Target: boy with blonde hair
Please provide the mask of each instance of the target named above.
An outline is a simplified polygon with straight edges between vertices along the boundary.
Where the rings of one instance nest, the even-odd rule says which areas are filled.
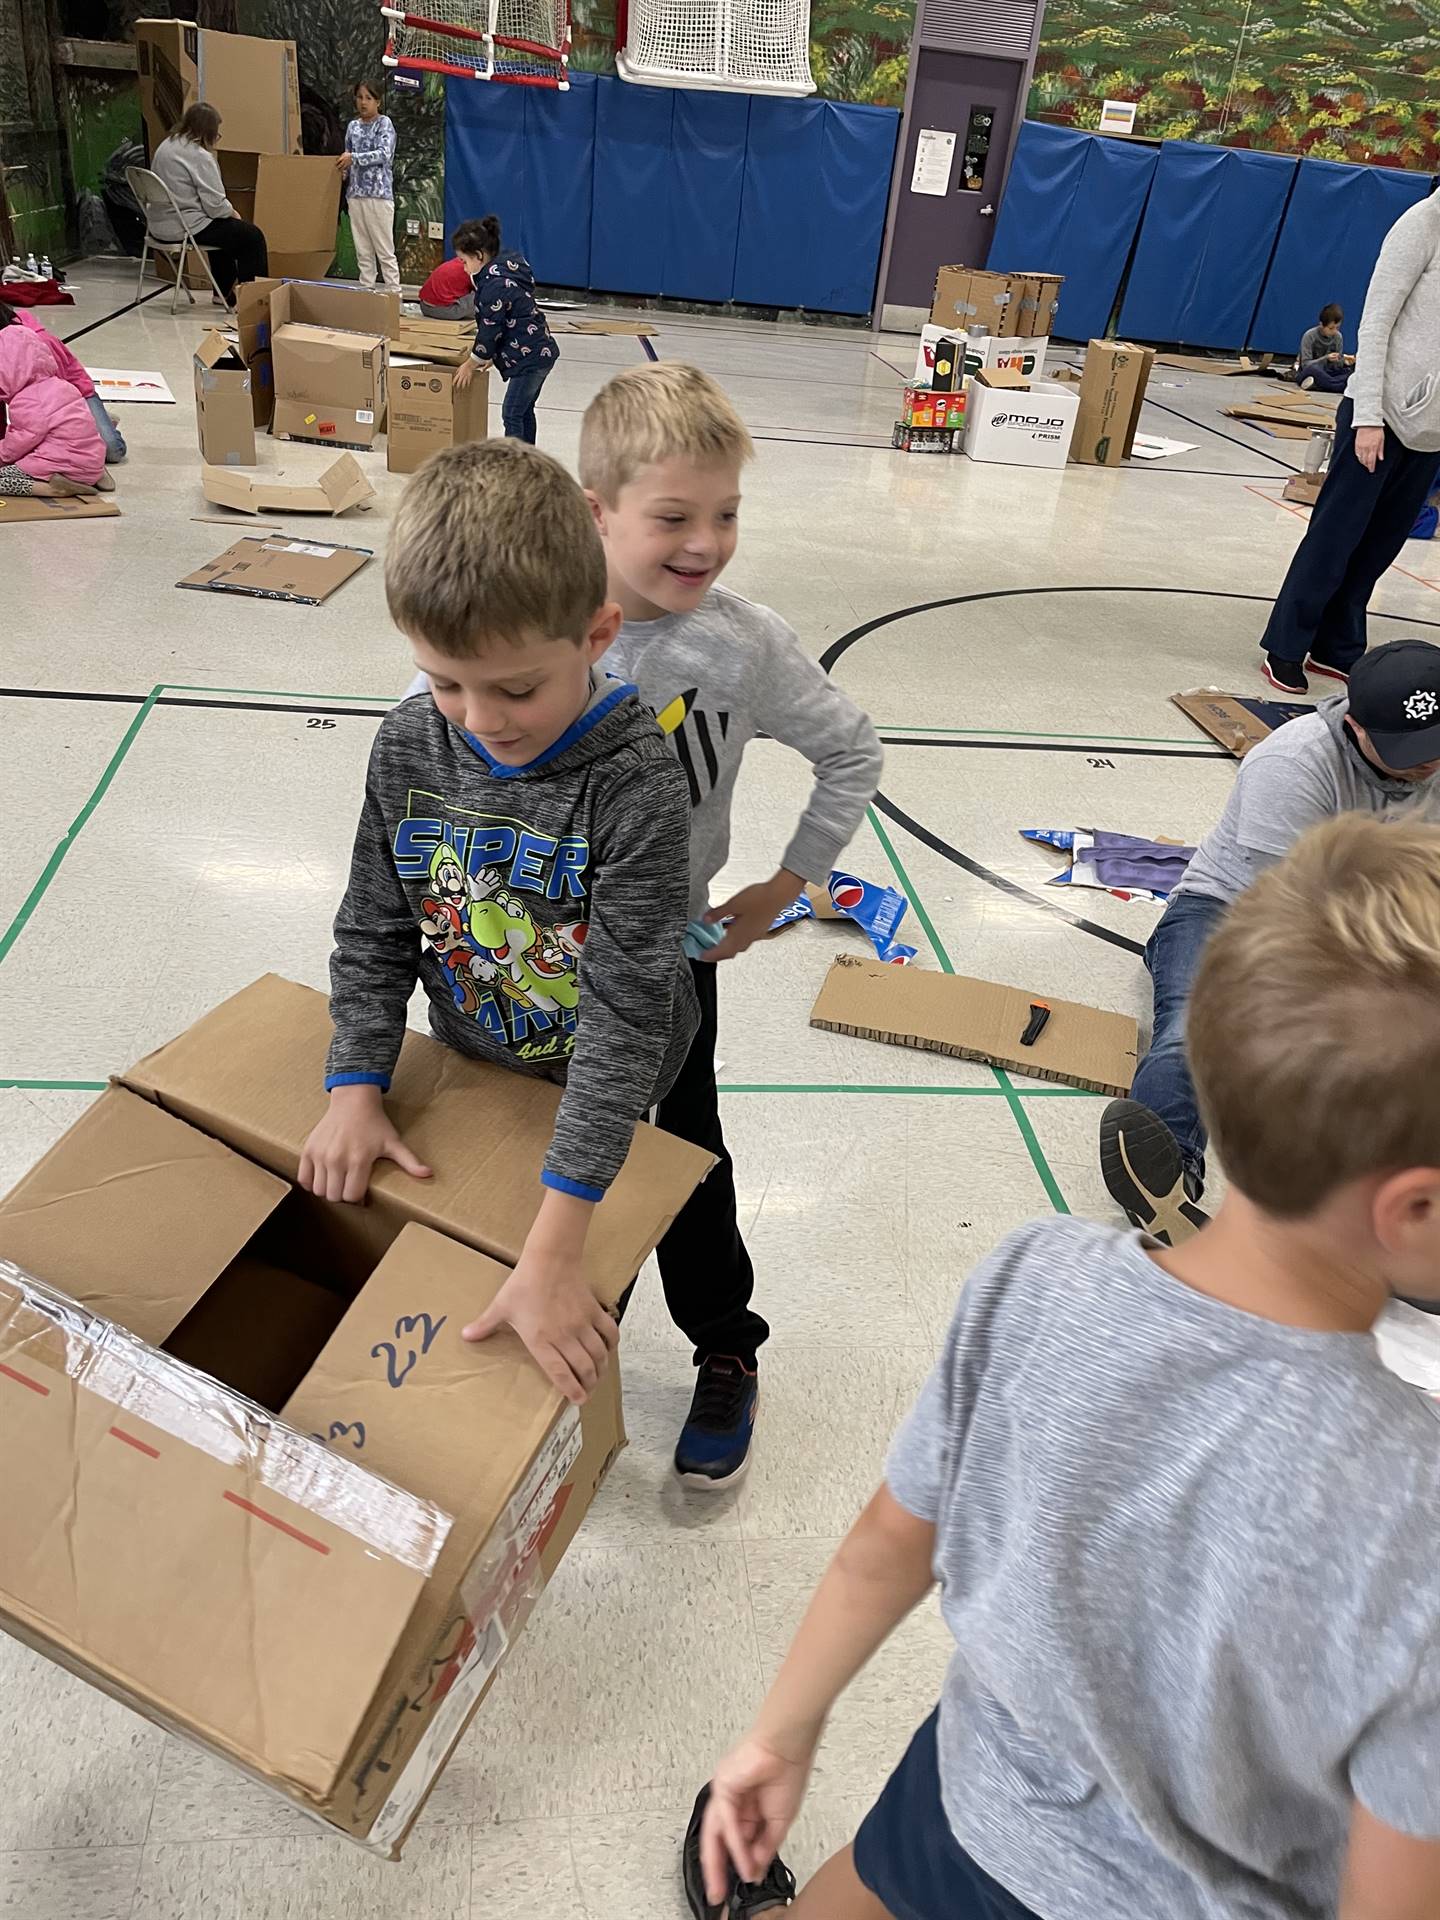
[[[692,1406],[674,1455],[677,1474],[703,1489],[732,1485],[747,1466],[757,1402],[757,1352],[769,1329],[750,1305],[755,1276],[737,1224],[733,1167],[723,1139],[716,1087],[716,963],[743,953],[810,882],[823,883],[860,824],[878,783],[883,755],[869,720],[804,652],[781,617],[717,584],[737,545],[742,468],[755,452],[746,427],[717,383],[693,366],[657,363],[612,378],[588,407],[581,430],[579,471],[604,545],[610,594],[625,615],[611,655],[613,668],[635,683],[673,742],[692,804],[690,909],[692,970],[700,1005],[700,1026],[684,1066],[657,1114],[659,1126],[716,1154],[719,1164],[683,1209],[657,1251],[670,1314],[692,1343],[698,1375]],[[731,801],[745,748],[761,732],[801,753],[815,770],[811,797],[771,876],[712,908],[709,887],[729,855]]]
[[[472,443],[437,454],[408,485],[392,528],[385,570],[389,608],[430,688],[389,713],[377,732],[331,966],[334,1037],[326,1066],[330,1108],[305,1145],[299,1182],[329,1201],[362,1201],[376,1160],[390,1159],[415,1178],[429,1177],[383,1109],[418,975],[435,1037],[462,1053],[565,1083],[541,1179],[543,1193],[520,1259],[490,1309],[464,1331],[480,1340],[509,1323],[562,1394],[583,1401],[608,1362],[617,1327],[585,1285],[580,1266],[592,1212],[625,1160],[637,1120],[666,1093],[684,1061],[697,1016],[683,945],[687,906],[688,792],[653,717],[631,688],[595,673],[621,624],[588,506],[574,481],[550,458],[515,440]]]
[[[938,1578],[942,1613],[957,1642],[938,1703],[849,1847],[825,1866],[792,1909],[796,1920],[1218,1920],[1431,1920],[1440,1910],[1440,1586],[1434,1578],[1434,1518],[1440,1510],[1440,1426],[1424,1396],[1383,1369],[1370,1330],[1392,1296],[1440,1297],[1440,829],[1348,815],[1314,830],[1238,899],[1210,941],[1190,1001],[1194,1077],[1233,1184],[1212,1225],[1177,1248],[1077,1219],[1053,1218],[1015,1233],[967,1281],[940,1361],[893,1446],[884,1482],[826,1574],[752,1732],[720,1766],[687,1849],[686,1876],[697,1915],[727,1898],[731,1871],[759,1880],[796,1815],[825,1721],[839,1693]]]

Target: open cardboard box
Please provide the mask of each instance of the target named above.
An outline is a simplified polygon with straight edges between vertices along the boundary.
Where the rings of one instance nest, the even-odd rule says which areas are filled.
[[[372,499],[376,490],[352,454],[343,453],[311,482],[287,477],[284,472],[259,474],[208,466],[202,469],[202,486],[205,498],[214,504],[248,514],[317,513],[339,516]]]
[[[318,280],[286,281],[272,277],[243,284],[237,289],[236,321],[241,351],[251,369],[256,426],[269,425],[274,406],[273,328],[292,321],[393,340],[401,329],[401,295],[386,290],[361,288],[353,283]],[[278,311],[272,312],[272,303],[283,288],[286,293]]]
[[[456,368],[434,364],[391,366],[388,383],[387,471],[400,474],[415,473],[435,451],[486,438],[489,430],[489,371],[476,372],[464,388],[455,389]]]
[[[202,461],[214,468],[254,466],[256,457],[251,374],[240,351],[215,329],[209,329],[194,355],[194,381],[198,442]]]
[[[216,107],[222,117],[221,149],[259,154],[299,155],[303,145],[295,41],[226,33],[183,19],[157,18],[135,21],[136,62],[142,115],[150,157],[192,104],[203,101]]]
[[[576,1419],[510,1332],[472,1348],[459,1328],[493,1298],[530,1229],[559,1090],[463,1057],[425,1036],[409,1033],[386,1104],[409,1142],[436,1171],[424,1184],[382,1164],[364,1208],[323,1203],[294,1187],[302,1141],[323,1110],[322,1072],[330,1025],[324,996],[270,975],[246,989],[115,1081],[0,1205],[0,1417],[5,1433],[6,1495],[0,1503],[0,1625],[68,1670],[247,1771],[335,1830],[393,1857],[625,1440],[615,1369]],[[708,1155],[643,1124],[590,1232],[585,1274],[601,1300],[612,1306],[711,1163]]]

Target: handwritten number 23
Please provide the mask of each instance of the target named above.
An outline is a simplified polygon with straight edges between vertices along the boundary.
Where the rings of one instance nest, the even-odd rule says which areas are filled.
[[[423,1355],[427,1354],[437,1335],[446,1323],[448,1316],[442,1316],[439,1321],[432,1322],[430,1315],[400,1316],[395,1325],[396,1341],[412,1336],[419,1330],[420,1342],[419,1352],[412,1346],[407,1349],[403,1365],[396,1345],[389,1341],[378,1342],[371,1350],[371,1358],[386,1359],[388,1384],[393,1388],[400,1387]]]

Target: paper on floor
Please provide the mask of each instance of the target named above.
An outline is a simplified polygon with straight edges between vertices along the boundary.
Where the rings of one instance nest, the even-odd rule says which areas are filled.
[[[1133,457],[1144,459],[1155,459],[1196,450],[1199,443],[1187,443],[1158,436],[1137,433],[1132,448]]]
[[[175,404],[175,397],[165,377],[157,371],[123,370],[87,366],[86,370],[95,386],[98,397],[106,404],[126,403]]]

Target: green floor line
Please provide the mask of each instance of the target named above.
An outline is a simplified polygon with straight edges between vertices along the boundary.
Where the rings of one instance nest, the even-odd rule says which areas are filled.
[[[222,687],[181,683],[166,683],[158,692],[186,692],[243,695],[281,699],[296,699],[396,705],[400,703],[397,698],[380,695],[359,695],[287,690]]]
[[[772,1083],[722,1083],[718,1087],[719,1093],[762,1094],[816,1094],[829,1095],[961,1097],[1006,1097],[1002,1086],[962,1086],[930,1084]],[[1029,1089],[1011,1088],[1015,1099],[1055,1098],[1098,1098],[1086,1089],[1067,1086],[1049,1086]]]
[[[1175,737],[1125,736],[1096,735],[1083,732],[1034,732],[1015,729],[980,728],[945,728],[874,723],[878,733],[928,734],[945,737],[969,737],[1023,740],[1044,740],[1067,741],[1085,744],[1123,744],[1173,746],[1193,746],[1199,749],[1213,748],[1214,743],[1196,736]]]
[[[1003,1069],[992,1068],[999,1091],[1003,1093],[1041,1183],[1055,1210],[1065,1214],[1070,1210],[1023,1106],[1021,1095]],[[921,899],[879,817],[873,807],[867,810],[868,819],[931,944],[942,971],[954,975],[955,968]]]
[[[144,724],[151,714],[162,688],[158,685],[153,687],[136,713],[95,787],[68,830],[55,849],[36,883],[0,940],[0,964],[4,961],[45,894],[76,839],[100,803]]]
[[[80,1091],[103,1092],[110,1085],[108,1081],[25,1079],[0,1078],[0,1090],[43,1091]]]

